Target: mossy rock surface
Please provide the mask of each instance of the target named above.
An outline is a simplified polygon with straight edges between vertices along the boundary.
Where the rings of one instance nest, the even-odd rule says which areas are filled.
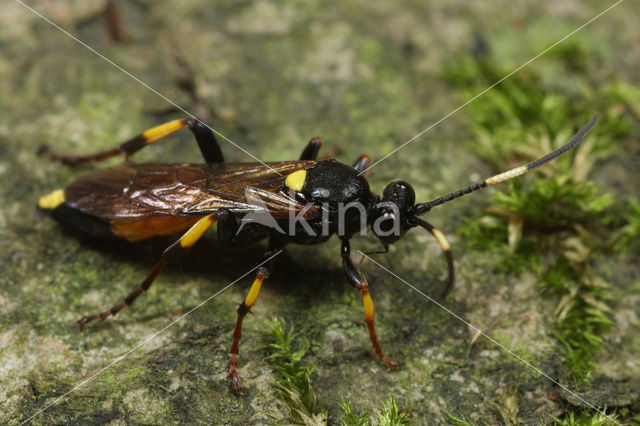
[[[361,296],[343,279],[337,239],[316,247],[290,247],[277,258],[275,269],[244,326],[239,368],[248,390],[241,397],[231,392],[226,371],[237,306],[250,285],[248,276],[145,343],[146,339],[246,273],[261,257],[265,245],[231,250],[217,244],[211,232],[176,266],[169,267],[145,295],[117,316],[78,332],[75,320],[119,302],[151,269],[171,238],[130,244],[96,241],[70,233],[36,211],[37,198],[103,165],[68,168],[36,156],[38,146],[45,143],[64,153],[89,153],[107,149],[157,123],[183,116],[176,108],[16,2],[6,2],[0,20],[0,338],[0,424],[153,424],[176,423],[265,424],[288,415],[272,388],[275,376],[264,359],[269,354],[264,319],[280,315],[312,343],[306,361],[318,365],[312,377],[319,408],[328,410],[331,424],[340,417],[339,401],[349,398],[355,411],[374,410],[391,395],[421,423],[445,424],[448,413],[482,424],[509,423],[510,415],[524,424],[548,423],[566,411],[588,408],[584,401],[570,394],[392,276],[371,262],[362,262],[376,306],[376,328],[384,351],[401,365],[391,374],[372,352],[362,314]],[[465,102],[443,81],[443,65],[469,54],[482,38],[497,62],[512,70],[610,5],[609,1],[468,3],[463,1],[342,3],[245,1],[214,5],[203,0],[114,2],[128,43],[116,43],[108,34],[103,1],[41,1],[28,4],[172,101],[200,117],[230,139],[264,161],[296,159],[309,138],[317,134],[325,140],[324,150],[339,146],[337,158],[349,164],[364,152],[378,160]],[[640,286],[638,253],[601,254],[593,265],[612,285],[614,326],[602,337],[606,343],[589,381],[577,384],[566,371],[551,331],[556,300],[538,291],[535,273],[506,274],[491,254],[466,245],[456,228],[490,202],[488,193],[479,193],[431,211],[426,219],[445,231],[453,244],[458,277],[446,307],[594,405],[617,410],[630,420],[640,409]],[[413,184],[419,200],[432,199],[487,175],[491,169],[469,149],[469,117],[463,109],[372,169],[370,184],[378,194],[389,181],[402,178]],[[589,56],[633,86],[638,84],[638,9],[626,1],[572,37],[571,41],[588,47]],[[446,267],[433,237],[415,230],[376,260],[433,298],[441,291]],[[622,200],[639,187],[638,144],[628,140],[616,154],[595,168],[602,186]],[[136,154],[132,161],[199,162],[197,147],[187,130]],[[571,75],[543,56],[532,65],[551,87],[571,85]],[[222,141],[223,152],[230,161],[252,161],[245,153]],[[378,248],[370,238],[357,238],[351,246],[364,251]]]

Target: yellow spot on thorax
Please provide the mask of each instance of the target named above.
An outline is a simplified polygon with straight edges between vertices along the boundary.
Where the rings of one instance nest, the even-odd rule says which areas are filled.
[[[40,197],[38,201],[38,206],[42,209],[48,209],[52,210],[56,208],[60,205],[65,202],[65,197],[63,189],[59,189],[47,195]]]
[[[304,186],[306,180],[307,174],[307,170],[299,170],[292,173],[287,176],[285,180],[285,186],[296,191],[301,191]]]
[[[145,143],[149,144],[157,140],[174,132],[184,126],[184,120],[178,119],[154,127],[149,129],[142,133],[143,138],[145,139]]]

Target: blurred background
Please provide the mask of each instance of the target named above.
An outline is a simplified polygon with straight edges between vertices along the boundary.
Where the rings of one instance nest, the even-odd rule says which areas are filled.
[[[577,150],[532,174],[436,208],[424,218],[444,231],[452,242],[458,277],[446,307],[576,394],[566,391],[371,262],[361,262],[375,302],[377,335],[385,352],[401,366],[391,374],[373,353],[363,319],[361,296],[344,280],[337,240],[318,247],[291,247],[279,257],[256,305],[245,321],[239,365],[247,390],[241,397],[232,392],[225,374],[237,309],[252,279],[245,278],[33,419],[36,424],[292,423],[395,424],[410,418],[419,424],[607,424],[610,420],[594,408],[625,424],[640,420],[640,280],[639,125],[640,112],[638,7],[625,1],[371,169],[369,180],[374,193],[396,178],[411,182],[422,202],[536,158],[563,144],[597,112],[601,115],[596,128]],[[24,3],[265,162],[296,159],[312,135],[324,138],[323,151],[349,164],[364,152],[377,161],[609,7],[609,1],[376,1],[372,2],[264,1],[31,0]],[[80,155],[108,149],[152,126],[184,115],[179,109],[14,0],[6,0],[0,18],[0,378],[0,422],[18,425],[163,327],[245,273],[257,263],[265,246],[229,249],[217,245],[213,233],[164,274],[133,307],[80,333],[74,321],[119,301],[146,276],[171,238],[128,244],[107,243],[73,235],[36,211],[37,198],[93,170],[123,161],[69,168],[36,155],[43,142],[61,152]],[[376,260],[430,296],[441,293],[447,267],[432,236],[414,231]],[[134,155],[132,162],[200,162],[199,150],[186,129]],[[227,161],[254,161],[231,144],[220,140]],[[358,238],[352,248],[365,251],[379,248],[371,238]]]

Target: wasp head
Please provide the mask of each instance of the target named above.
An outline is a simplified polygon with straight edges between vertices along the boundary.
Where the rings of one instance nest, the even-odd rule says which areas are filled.
[[[403,237],[407,230],[415,226],[413,222],[414,215],[413,210],[415,199],[415,192],[411,185],[403,181],[395,181],[385,186],[381,201],[375,205],[371,224],[372,231],[384,246],[386,247]]]

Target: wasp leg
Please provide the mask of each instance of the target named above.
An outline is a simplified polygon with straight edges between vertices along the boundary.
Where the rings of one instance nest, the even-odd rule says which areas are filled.
[[[199,120],[192,119],[188,122],[189,128],[194,135],[206,163],[224,163],[224,157],[218,142],[214,134],[211,129]]]
[[[136,300],[139,295],[148,290],[151,285],[166,265],[177,260],[189,248],[195,244],[209,227],[214,223],[218,221],[220,217],[224,217],[225,212],[218,212],[204,217],[199,220],[179,239],[165,250],[162,255],[161,259],[152,271],[140,285],[122,301],[104,312],[92,315],[86,316],[77,321],[77,323],[82,331],[88,322],[98,319],[103,320],[110,316],[114,316],[125,307],[130,305]]]
[[[299,160],[301,161],[312,160],[316,159],[323,142],[320,137],[313,137],[308,143],[303,151],[300,156]]]
[[[59,154],[46,145],[42,145],[37,152],[47,155],[52,159],[67,165],[75,165],[83,163],[101,161],[124,153],[127,158],[139,150],[171,134],[187,125],[194,135],[204,158],[207,163],[225,162],[223,156],[215,136],[209,128],[201,122],[195,119],[178,119],[153,127],[138,135],[126,141],[116,148],[91,155],[83,156],[65,156]]]
[[[437,241],[446,259],[448,267],[448,278],[446,286],[440,296],[443,301],[454,286],[455,272],[453,258],[451,251],[451,246],[448,240],[442,231],[422,219],[416,219],[416,223],[423,227],[433,235]]]
[[[235,214],[226,208],[220,208],[217,213],[217,235],[218,241],[222,243],[231,244],[238,231],[239,226],[238,225]]]
[[[361,173],[366,170],[369,166],[371,159],[367,154],[363,154],[358,157],[358,159],[354,162],[352,167],[359,173]]]
[[[237,371],[239,348],[239,344],[241,337],[242,324],[244,316],[248,313],[256,301],[258,297],[263,281],[268,277],[272,269],[273,263],[272,259],[264,265],[258,268],[255,280],[253,282],[249,291],[243,301],[239,306],[237,310],[237,320],[233,336],[233,343],[230,351],[229,370],[228,376],[231,378],[235,391],[239,392],[244,389]],[[276,251],[272,246],[267,252],[264,257],[266,259],[271,258]]]
[[[387,364],[392,372],[397,367],[397,363],[384,355],[377,340],[374,325],[374,305],[368,290],[368,284],[366,279],[361,272],[353,263],[350,257],[350,244],[347,239],[343,239],[342,242],[341,252],[345,274],[349,282],[354,285],[356,289],[362,293],[363,299],[365,318],[373,348],[380,359]]]

